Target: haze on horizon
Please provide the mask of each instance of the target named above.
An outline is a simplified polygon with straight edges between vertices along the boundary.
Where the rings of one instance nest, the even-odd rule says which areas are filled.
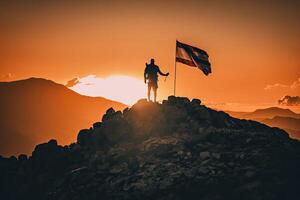
[[[212,73],[207,78],[197,69],[188,67],[181,64],[177,64],[177,91],[179,96],[187,96],[191,98],[199,98],[205,102],[226,103],[238,103],[250,105],[267,104],[274,103],[284,95],[300,95],[300,28],[299,24],[300,14],[300,1],[294,1],[265,0],[259,1],[237,1],[232,0],[216,1],[120,1],[21,1],[0,1],[0,81],[22,79],[34,76],[50,79],[63,84],[75,77],[83,78],[92,74],[102,78],[117,75],[129,76],[142,81],[145,62],[149,62],[149,58],[155,58],[162,71],[170,71],[170,76],[165,83],[161,77],[159,84],[159,99],[165,98],[173,92],[175,39],[204,49],[208,52],[212,66]]]

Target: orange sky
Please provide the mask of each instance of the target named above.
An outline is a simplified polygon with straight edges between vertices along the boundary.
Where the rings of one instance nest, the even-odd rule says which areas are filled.
[[[299,24],[300,14],[300,3],[296,1],[233,1],[223,0],[211,2],[207,1],[87,1],[0,1],[0,78],[7,79],[21,79],[34,76],[51,79],[62,84],[75,77],[82,77],[92,74],[102,77],[114,75],[127,75],[142,79],[145,64],[151,57],[155,58],[162,71],[171,73],[170,77],[165,83],[161,77],[159,88],[159,99],[164,98],[173,92],[173,73],[175,46],[176,38],[181,41],[206,50],[209,54],[213,73],[206,77],[198,70],[178,63],[177,90],[179,96],[196,97],[211,103],[237,103],[251,105],[274,103],[284,95],[300,95],[300,86],[297,81],[300,76],[300,28]],[[269,89],[265,89],[267,85],[273,85],[277,83],[281,84]],[[289,87],[294,83],[299,86],[295,87]]]

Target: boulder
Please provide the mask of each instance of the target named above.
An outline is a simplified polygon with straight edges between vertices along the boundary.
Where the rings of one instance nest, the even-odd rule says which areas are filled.
[[[79,131],[77,138],[77,143],[82,146],[86,146],[91,143],[91,134],[92,134],[91,130],[87,129],[83,129]]]
[[[100,128],[102,123],[100,122],[95,122],[93,125],[93,129],[95,129]]]
[[[27,155],[23,154],[20,154],[18,157],[18,161],[20,162],[24,162],[28,160],[28,159]]]
[[[50,140],[46,143],[40,144],[35,147],[35,149],[32,154],[34,158],[35,157],[43,157],[45,155],[49,155],[57,152],[58,148],[57,141],[53,139]]]
[[[173,103],[173,105],[176,104],[177,100],[178,99],[174,96],[169,96],[168,99],[168,103],[172,105]]]
[[[197,106],[201,104],[201,100],[199,99],[194,98],[193,100],[192,98],[191,104]]]
[[[112,119],[113,116],[115,112],[115,111],[112,107],[110,108],[109,108],[103,116],[102,118],[102,122]]]
[[[202,160],[204,160],[210,158],[211,155],[210,152],[204,151],[205,152],[200,152],[200,154],[199,155]]]

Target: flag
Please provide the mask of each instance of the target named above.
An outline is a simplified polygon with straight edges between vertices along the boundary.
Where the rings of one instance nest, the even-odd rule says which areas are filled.
[[[205,75],[208,75],[210,72],[211,74],[211,65],[208,59],[209,56],[208,55],[204,50],[185,44],[178,41],[176,41],[176,62],[180,62],[187,65],[194,67],[198,67],[201,71],[202,70]]]

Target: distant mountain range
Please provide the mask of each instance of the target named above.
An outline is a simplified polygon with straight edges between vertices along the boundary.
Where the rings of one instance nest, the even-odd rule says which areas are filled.
[[[101,117],[110,106],[116,109],[124,109],[126,105],[100,97],[93,97],[83,96],[69,89],[65,86],[46,79],[35,78],[10,82],[0,82],[0,155],[8,155],[24,153],[30,154],[37,143],[45,142],[52,138],[58,138],[58,143],[65,144],[75,140],[79,130],[84,127],[89,128],[94,121],[99,121]]]
[[[243,112],[225,111],[229,114],[234,117],[242,119],[249,119],[258,121],[268,125],[272,127],[278,127],[283,129],[289,133],[290,137],[298,139],[300,139],[300,114],[294,112],[288,109],[284,109],[276,107],[269,107],[271,108],[259,109],[258,109],[253,112]]]
[[[289,117],[285,117],[277,116],[271,119],[266,119],[261,122],[264,123],[272,127],[279,127],[287,131],[291,137],[295,138],[300,139],[300,119]]]

